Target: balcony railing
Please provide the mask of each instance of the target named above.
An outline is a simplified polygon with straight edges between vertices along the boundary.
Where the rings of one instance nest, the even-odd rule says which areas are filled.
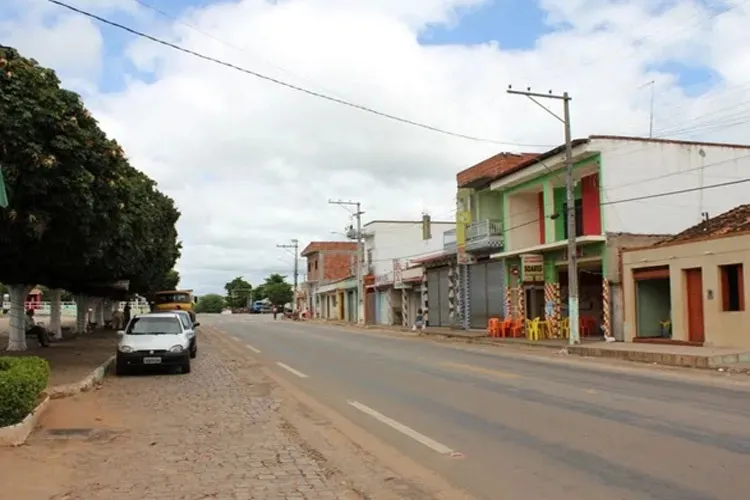
[[[501,220],[485,219],[471,223],[467,228],[466,250],[474,252],[493,250],[500,251],[503,247],[503,226]]]
[[[452,229],[443,233],[443,252],[457,252],[457,242],[456,229]]]

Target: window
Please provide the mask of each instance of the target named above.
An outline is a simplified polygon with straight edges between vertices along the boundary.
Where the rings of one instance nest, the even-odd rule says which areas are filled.
[[[312,263],[308,261],[307,266],[308,273],[309,272],[313,271],[312,270]]]
[[[744,287],[743,264],[732,264],[728,265],[719,266],[720,270],[722,295],[722,305],[723,311],[743,311],[745,306],[744,301]]]
[[[576,237],[583,236],[583,207],[581,199],[577,199],[574,204],[575,208],[575,221]],[[568,239],[567,216],[567,203],[564,203],[561,216],[563,219],[564,239]]]
[[[314,265],[314,269],[317,270],[318,270],[318,262],[319,261],[315,260]]]

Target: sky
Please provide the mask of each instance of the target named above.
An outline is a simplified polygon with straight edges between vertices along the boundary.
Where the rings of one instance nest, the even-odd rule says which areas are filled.
[[[240,275],[255,285],[270,273],[292,274],[293,256],[276,245],[343,238],[343,228],[352,222],[350,212],[328,203],[332,199],[361,201],[366,221],[380,219],[418,220],[425,211],[438,221],[455,217],[455,173],[501,151],[542,151],[563,142],[562,125],[528,100],[505,92],[508,86],[571,93],[573,135],[607,134],[648,136],[652,93],[655,137],[746,143],[750,127],[750,29],[750,0],[317,0],[253,0],[216,2],[208,0],[67,0],[68,4],[189,49],[284,82],[411,120],[484,140],[458,138],[398,122],[312,96],[233,69],[181,53],[42,0],[3,0],[0,4],[0,41],[56,70],[65,86],[80,93],[104,130],[122,144],[132,164],[153,177],[183,212],[178,228],[184,247],[178,266],[183,285],[201,294],[221,290],[226,282]]]

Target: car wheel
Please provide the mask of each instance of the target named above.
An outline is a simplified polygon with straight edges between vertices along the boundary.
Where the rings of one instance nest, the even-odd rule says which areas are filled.
[[[181,368],[181,373],[186,374],[190,373],[191,369],[190,357],[187,357],[185,361],[182,363]]]
[[[195,342],[190,350],[190,358],[196,358],[197,354],[197,342],[196,344]]]

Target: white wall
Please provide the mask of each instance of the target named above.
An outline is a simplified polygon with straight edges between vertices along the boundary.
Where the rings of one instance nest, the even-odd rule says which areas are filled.
[[[363,226],[363,232],[374,235],[365,239],[365,258],[367,258],[368,250],[372,249],[373,268],[375,276],[387,274],[393,279],[393,259],[403,259],[416,258],[441,251],[443,247],[443,233],[455,228],[455,222],[432,222],[432,238],[428,240],[422,240],[422,226],[421,221],[407,222],[376,221]]]
[[[602,165],[601,181],[603,212],[603,227],[609,232],[626,232],[648,234],[676,233],[701,222],[701,211],[707,211],[713,217],[738,205],[750,203],[750,182],[723,187],[698,191],[701,186],[723,183],[750,177],[750,148],[682,144],[628,140],[594,139],[588,149],[601,151]],[[697,189],[692,192],[676,195],[619,203],[611,203],[620,200],[686,189]],[[706,156],[699,155],[702,149]]]
[[[505,250],[508,251],[531,247],[539,244],[538,208],[538,194],[534,193],[519,193],[508,196],[508,203],[509,212],[508,217],[508,226],[506,229],[506,235]]]

